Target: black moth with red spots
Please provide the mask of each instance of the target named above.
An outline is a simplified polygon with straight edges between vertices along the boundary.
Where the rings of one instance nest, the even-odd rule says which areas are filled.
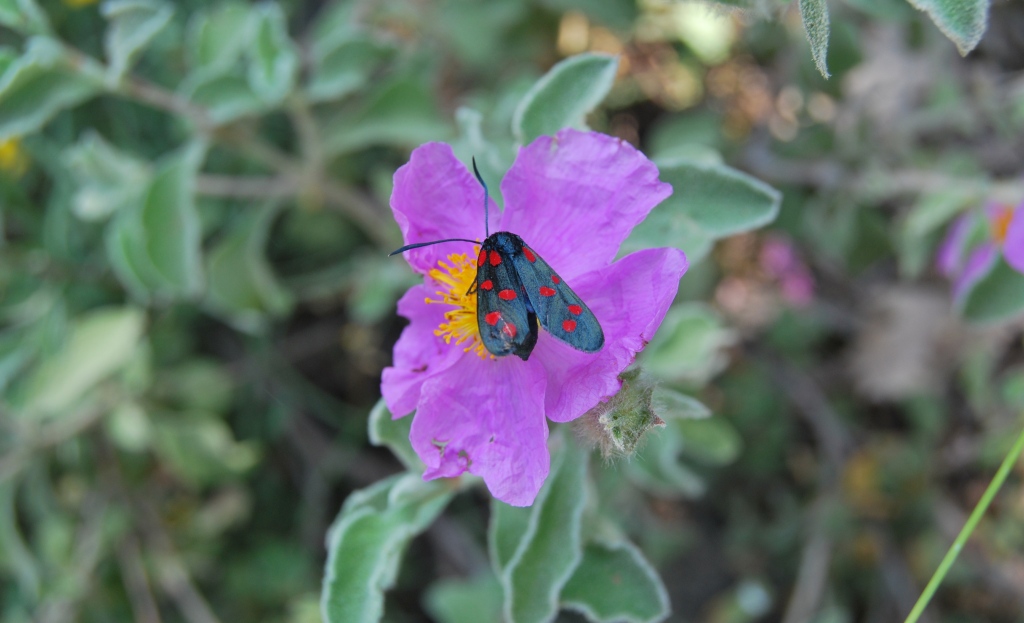
[[[480,251],[476,284],[478,303],[477,310],[479,332],[484,345],[491,354],[498,356],[514,354],[526,361],[538,341],[538,324],[556,338],[581,351],[596,352],[602,348],[604,341],[603,332],[597,319],[582,301],[555,273],[547,263],[528,247],[520,237],[510,232],[498,232],[486,238]]]
[[[477,294],[477,318],[479,334],[486,349],[493,355],[498,357],[514,354],[525,361],[533,351],[538,338],[538,324],[559,340],[583,352],[598,352],[604,344],[603,331],[596,317],[577,295],[572,291],[540,256],[531,250],[518,235],[508,232],[498,232],[485,238],[477,260],[478,270],[474,288]],[[462,237],[441,240],[409,244],[391,252],[390,257],[409,250],[446,242],[476,242]],[[473,171],[484,190],[485,232],[488,230],[488,191],[473,159]]]

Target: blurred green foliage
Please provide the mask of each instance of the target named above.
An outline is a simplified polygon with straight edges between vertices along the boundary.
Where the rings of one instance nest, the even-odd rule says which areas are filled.
[[[664,620],[723,622],[896,620],[905,615],[1019,430],[1024,402],[1021,275],[1000,263],[955,312],[932,260],[948,223],[965,209],[1024,200],[1024,101],[1020,5],[967,1],[905,2],[733,2],[743,13],[659,0],[338,1],[220,2],[0,0],[0,621],[44,621],[336,621]],[[585,423],[554,428],[552,473],[535,506],[521,510],[486,500],[473,477],[424,483],[407,439],[409,419],[393,421],[379,400],[379,377],[402,326],[393,304],[416,279],[389,251],[402,243],[387,208],[394,171],[422,141],[447,140],[464,161],[475,155],[485,179],[500,179],[520,144],[568,125],[605,131],[644,148],[676,191],[632,235],[622,251],[669,244],[686,250],[692,265],[661,330],[639,361],[645,372],[604,416],[614,421],[621,405],[646,404],[645,427],[660,417],[632,457],[599,458],[579,442],[603,434]],[[934,621],[1016,621],[1022,609],[1021,487],[1011,480],[929,610]]]

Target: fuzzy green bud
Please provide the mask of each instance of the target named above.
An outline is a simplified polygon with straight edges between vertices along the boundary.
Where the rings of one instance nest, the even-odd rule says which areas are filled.
[[[656,384],[646,376],[638,366],[627,370],[618,376],[623,385],[619,392],[609,400],[598,405],[589,411],[576,421],[575,428],[578,434],[600,448],[605,459],[615,456],[629,456],[634,453],[647,431],[655,427],[664,426],[665,422],[657,415],[652,407],[652,398]]]

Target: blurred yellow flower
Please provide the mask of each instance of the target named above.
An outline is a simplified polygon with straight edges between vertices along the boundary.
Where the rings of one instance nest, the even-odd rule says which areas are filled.
[[[4,171],[14,177],[20,177],[28,168],[29,160],[18,138],[14,138],[0,142],[0,171]]]
[[[62,3],[67,6],[75,9],[80,8],[86,7],[97,3],[99,0],[62,0]]]

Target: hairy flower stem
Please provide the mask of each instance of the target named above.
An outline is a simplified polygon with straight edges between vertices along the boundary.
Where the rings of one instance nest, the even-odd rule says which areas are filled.
[[[915,623],[929,603],[934,594],[987,509],[996,494],[1002,486],[1012,468],[1024,449],[1024,430],[1023,428],[1015,443],[1007,455],[959,534],[947,553],[906,619],[904,623]]]

